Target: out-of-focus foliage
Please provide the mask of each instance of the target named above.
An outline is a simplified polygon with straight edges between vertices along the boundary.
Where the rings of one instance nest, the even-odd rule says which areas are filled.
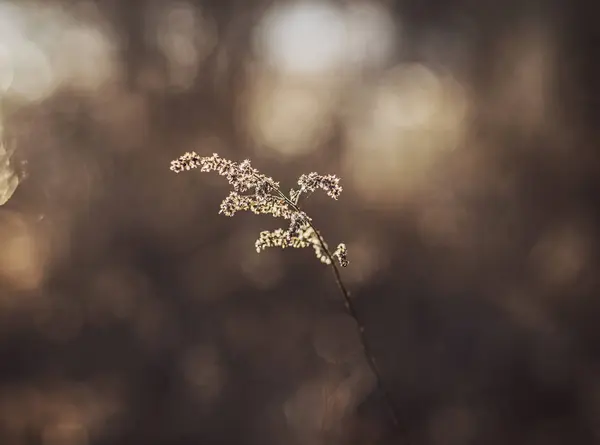
[[[12,149],[9,151],[4,143],[0,143],[0,205],[5,204],[11,197],[15,191],[19,183],[19,176],[11,160]]]

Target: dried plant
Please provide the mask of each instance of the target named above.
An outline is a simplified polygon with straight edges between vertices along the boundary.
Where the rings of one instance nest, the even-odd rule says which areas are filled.
[[[312,247],[318,259],[323,263],[332,267],[336,281],[344,300],[345,307],[349,315],[355,320],[366,359],[376,379],[378,389],[383,395],[390,411],[391,418],[397,427],[398,423],[394,407],[390,397],[383,388],[380,373],[365,338],[364,328],[359,319],[347,289],[343,283],[337,263],[343,267],[348,267],[347,249],[344,243],[338,244],[337,248],[332,252],[322,236],[313,224],[312,220],[300,207],[299,203],[302,196],[307,197],[318,189],[322,190],[333,199],[337,200],[341,193],[340,178],[334,175],[321,175],[314,172],[299,177],[297,189],[292,188],[287,196],[281,191],[280,184],[252,167],[249,160],[238,163],[222,158],[216,153],[209,157],[202,157],[194,152],[188,152],[171,162],[171,170],[177,173],[199,168],[201,172],[215,172],[226,177],[233,189],[221,204],[219,213],[232,217],[237,211],[250,211],[256,214],[267,214],[290,221],[287,228],[261,232],[255,244],[256,251],[260,253],[268,247],[295,248]]]

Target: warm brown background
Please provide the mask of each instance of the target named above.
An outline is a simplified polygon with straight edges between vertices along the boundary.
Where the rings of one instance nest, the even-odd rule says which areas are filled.
[[[16,148],[14,161],[29,175],[0,212],[0,443],[4,445],[373,444],[379,443],[424,445],[511,444],[543,445],[600,443],[599,195],[597,17],[592,7],[578,1],[336,1],[334,11],[366,11],[367,31],[394,45],[371,65],[357,49],[355,66],[343,61],[328,72],[292,73],[265,59],[268,51],[253,38],[276,2],[253,0],[170,1],[166,0],[26,1],[0,4],[0,47],[9,53],[1,68],[3,137]],[[228,190],[224,179],[195,172],[177,175],[168,170],[169,161],[188,150],[253,161],[254,165],[289,188],[299,174],[314,171],[340,174],[345,190],[338,203],[316,194],[306,208],[331,244],[348,243],[351,265],[344,273],[402,423],[402,433],[394,436],[361,355],[352,320],[346,317],[330,271],[305,251],[254,252],[253,243],[260,230],[278,227],[275,220],[247,214],[229,219],[216,213]],[[293,64],[330,44],[312,31],[297,45],[309,47],[308,54],[284,54]],[[385,23],[395,34],[378,33]],[[386,47],[376,38],[372,51]]]

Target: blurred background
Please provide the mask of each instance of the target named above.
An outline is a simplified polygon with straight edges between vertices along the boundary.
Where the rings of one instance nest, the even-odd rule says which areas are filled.
[[[485,444],[600,444],[599,239],[598,24],[593,1],[360,0],[302,1],[250,0],[0,1],[0,368],[0,443],[4,445],[373,444],[450,445]],[[346,315],[331,272],[307,250],[254,252],[259,231],[281,227],[272,217],[240,214],[230,219],[216,213],[229,188],[224,178],[195,171],[177,175],[169,171],[169,161],[190,150],[237,160],[252,158],[253,165],[289,189],[303,172],[335,173],[345,189],[338,203],[316,193],[304,206],[331,246],[346,242],[351,263],[343,272],[402,426],[394,430],[361,351],[353,320]]]

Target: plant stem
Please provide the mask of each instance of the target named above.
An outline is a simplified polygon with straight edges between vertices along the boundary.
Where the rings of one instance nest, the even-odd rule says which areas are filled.
[[[391,418],[396,428],[400,426],[392,398],[384,388],[380,372],[375,359],[368,345],[365,334],[365,329],[359,318],[356,310],[351,300],[349,292],[343,283],[339,269],[321,234],[320,234],[309,219],[308,223],[317,236],[322,248],[329,260],[332,267],[337,285],[343,297],[345,308],[347,312],[355,321],[364,355],[370,368],[376,379],[377,389],[382,395],[386,404]],[[293,202],[277,188],[275,188],[280,197],[297,212],[301,211],[297,204]]]
[[[388,392],[384,388],[381,375],[374,356],[368,344],[365,334],[365,329],[359,318],[356,310],[351,300],[349,292],[342,281],[340,272],[331,253],[330,253],[321,236],[313,226],[313,229],[317,234],[322,246],[330,260],[336,281],[344,300],[344,304],[347,312],[354,320],[356,324],[364,354],[370,368],[376,379],[377,388],[383,397],[388,408],[389,414],[393,422],[395,427],[399,427],[399,423],[393,401]]]

